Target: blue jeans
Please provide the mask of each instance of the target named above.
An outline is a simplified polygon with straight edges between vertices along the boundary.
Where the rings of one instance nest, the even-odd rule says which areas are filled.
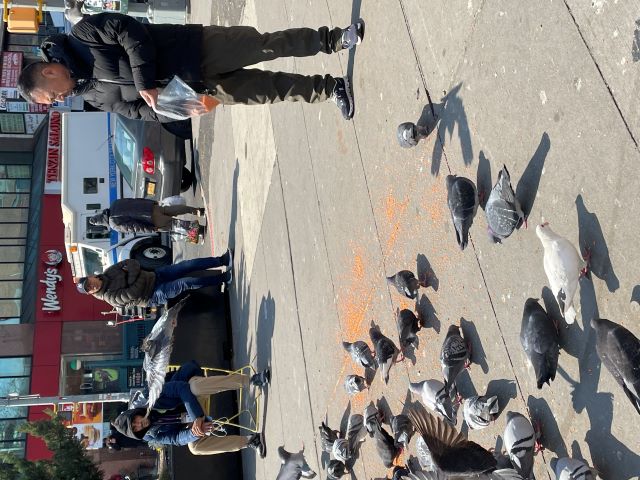
[[[211,257],[199,258],[183,261],[176,264],[157,268],[155,271],[156,279],[154,290],[148,303],[149,306],[154,306],[166,304],[168,300],[176,297],[185,291],[195,289],[211,286],[217,286],[223,283],[229,279],[230,273],[228,272],[213,276],[191,277],[186,276],[187,274],[212,268],[220,267],[226,265],[225,258],[228,262],[228,257],[226,254],[220,257]]]

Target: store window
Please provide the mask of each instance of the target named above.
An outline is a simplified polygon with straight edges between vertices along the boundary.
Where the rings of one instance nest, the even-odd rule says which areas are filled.
[[[0,296],[0,324],[14,323],[21,314],[21,300],[23,289],[24,264],[28,231],[28,221],[31,185],[31,165],[23,165],[0,164],[0,232]],[[4,373],[0,368],[0,376]]]
[[[24,433],[19,432],[19,426],[27,421],[28,407],[18,407],[6,406],[0,408],[0,451],[13,453],[19,456],[24,456],[26,437]],[[0,396],[5,397],[11,394],[27,394],[29,390],[31,367],[31,357],[0,357]]]
[[[83,193],[86,194],[97,194],[98,192],[98,179],[94,177],[90,177],[92,178],[84,178],[83,181]]]
[[[64,395],[70,395],[120,392],[120,378],[121,374],[120,369],[111,365],[112,361],[120,358],[120,355],[63,355],[62,361],[61,392]]]

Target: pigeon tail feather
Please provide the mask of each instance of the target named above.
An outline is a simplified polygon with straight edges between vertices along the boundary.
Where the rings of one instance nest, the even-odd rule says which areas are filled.
[[[577,313],[574,308],[572,304],[569,307],[565,309],[565,320],[568,324],[572,324],[575,322]]]

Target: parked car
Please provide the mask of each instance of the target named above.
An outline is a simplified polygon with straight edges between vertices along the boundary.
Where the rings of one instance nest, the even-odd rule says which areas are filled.
[[[158,201],[185,191],[193,184],[193,174],[187,167],[187,153],[192,151],[188,146],[189,140],[170,132],[159,123],[128,119],[120,115],[114,115],[113,130],[113,146],[115,158],[124,179],[129,185],[133,192],[134,197],[152,199]]]

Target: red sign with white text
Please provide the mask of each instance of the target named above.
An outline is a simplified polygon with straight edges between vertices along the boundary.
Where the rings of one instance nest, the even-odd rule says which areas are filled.
[[[61,112],[54,110],[50,111],[48,135],[45,179],[45,183],[48,184],[60,182],[61,178],[61,167],[60,163],[61,159]],[[44,191],[47,191],[46,186]]]

